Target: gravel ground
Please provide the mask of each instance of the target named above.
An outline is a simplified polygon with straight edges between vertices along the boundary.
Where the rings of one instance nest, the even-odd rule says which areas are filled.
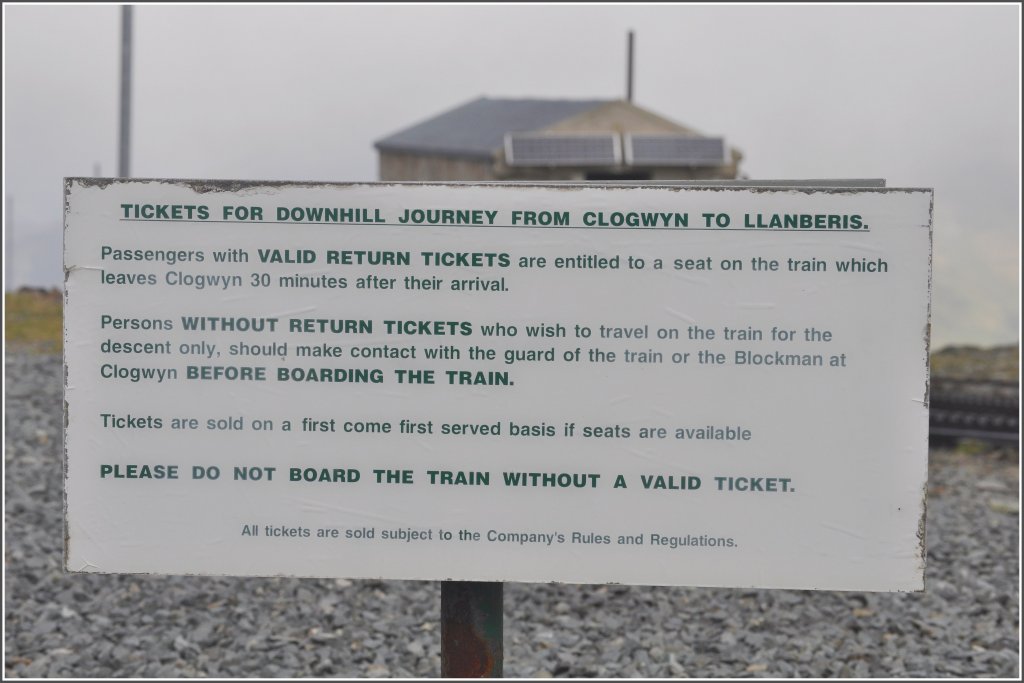
[[[1019,673],[1019,451],[961,451],[932,451],[927,526],[928,562],[925,594],[897,594],[526,584],[505,585],[505,674],[509,677],[737,677],[1017,677]],[[7,677],[435,677],[440,671],[439,584],[424,582],[172,577],[137,575],[68,575],[62,571],[61,358],[12,354],[6,358],[5,523],[5,673]]]

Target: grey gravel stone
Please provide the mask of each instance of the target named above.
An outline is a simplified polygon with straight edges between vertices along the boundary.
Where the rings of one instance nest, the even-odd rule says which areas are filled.
[[[505,589],[505,674],[509,677],[974,677],[1017,678],[1019,673],[1019,514],[1007,505],[991,505],[990,499],[1014,500],[1020,487],[1016,452],[965,455],[933,450],[929,470],[926,593],[874,594],[779,590],[508,584]],[[437,677],[440,670],[439,585],[435,582],[64,574],[61,568],[63,522],[61,358],[13,354],[6,357],[5,524],[5,673],[7,677]]]

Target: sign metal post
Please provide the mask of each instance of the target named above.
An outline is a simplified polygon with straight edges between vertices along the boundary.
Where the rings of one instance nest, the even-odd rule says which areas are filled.
[[[442,676],[450,678],[499,678],[503,676],[503,582],[491,582],[446,581],[442,583],[441,608],[442,632]]]

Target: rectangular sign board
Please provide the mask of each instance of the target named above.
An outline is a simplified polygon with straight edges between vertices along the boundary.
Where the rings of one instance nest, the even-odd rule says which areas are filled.
[[[932,190],[918,189],[286,183],[71,178],[65,181],[66,569],[87,572],[597,583],[894,591],[923,589]]]

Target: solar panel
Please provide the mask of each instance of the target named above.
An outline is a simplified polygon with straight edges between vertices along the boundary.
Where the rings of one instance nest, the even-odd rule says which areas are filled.
[[[614,134],[587,134],[569,135],[508,133],[505,137],[505,147],[506,161],[510,166],[607,166],[620,164],[622,158],[619,137]]]
[[[717,166],[725,163],[725,147],[723,138],[660,134],[626,134],[626,164],[640,166]]]

